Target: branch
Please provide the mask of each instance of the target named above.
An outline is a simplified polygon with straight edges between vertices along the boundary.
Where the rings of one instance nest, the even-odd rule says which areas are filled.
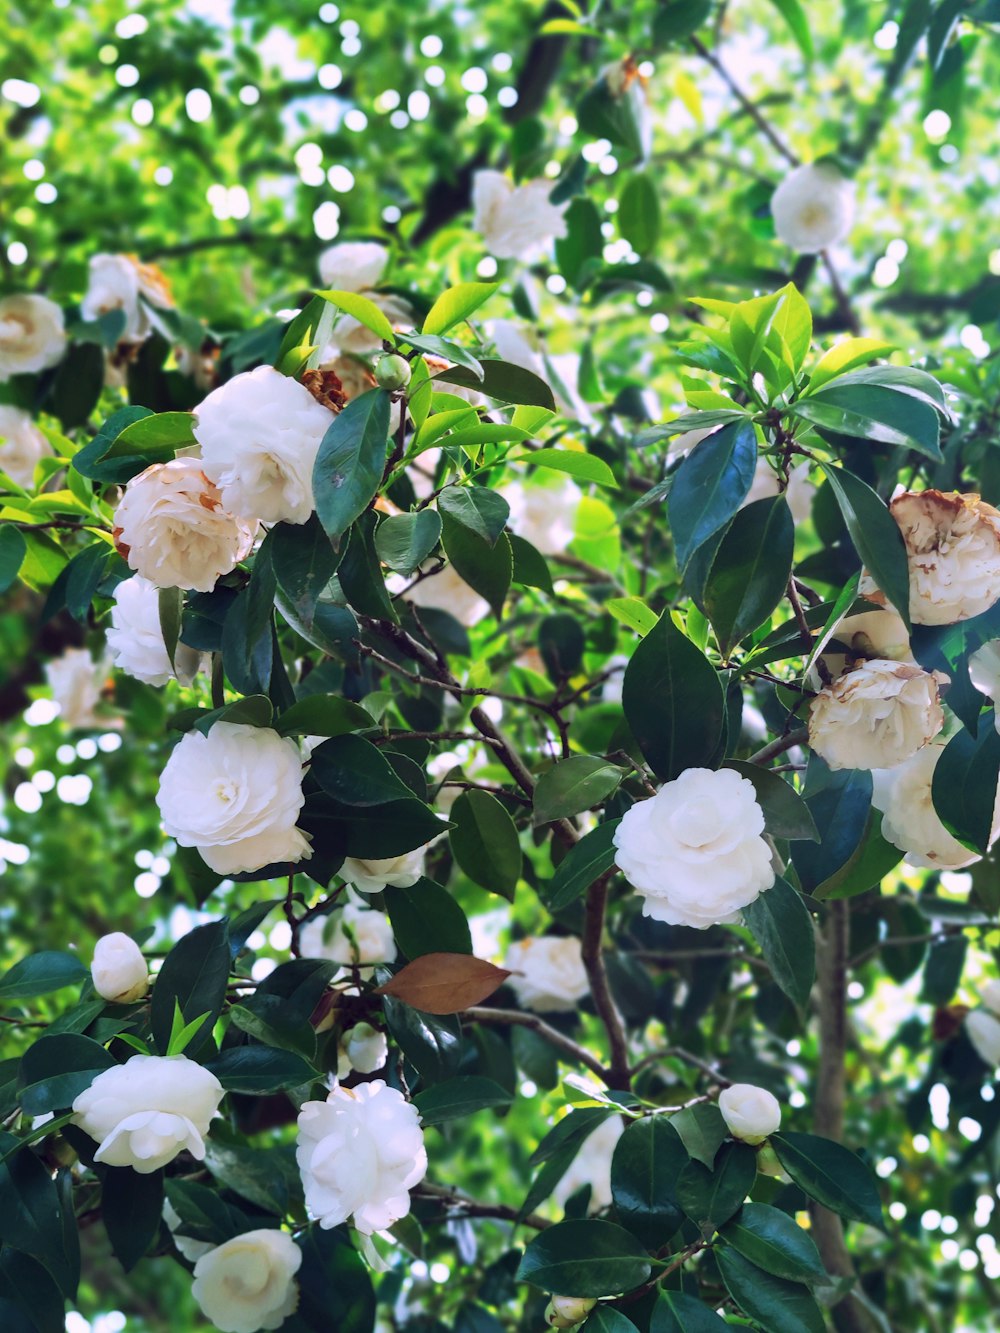
[[[693,49],[716,70],[741,106],[780,155],[793,166],[799,165],[800,159],[784,141],[756,105],[741,88],[716,55],[698,38],[693,35],[690,39]]]
[[[607,899],[611,880],[615,872],[611,870],[593,883],[587,893],[582,951],[582,956],[596,1010],[607,1032],[610,1048],[609,1086],[626,1091],[630,1085],[629,1057],[627,1039],[623,1022],[610,989],[602,949]]]
[[[610,1072],[591,1052],[568,1037],[535,1014],[478,1006],[463,1011],[460,1015],[461,1019],[496,1026],[521,1026],[533,1031],[556,1049],[560,1051],[576,1063],[583,1065],[609,1085]]]
[[[522,1224],[537,1230],[543,1230],[552,1225],[551,1221],[535,1213],[530,1213],[522,1217],[517,1209],[504,1205],[491,1205],[481,1204],[448,1187],[434,1184],[425,1180],[418,1185],[412,1192],[414,1198],[437,1200],[449,1207],[459,1209],[468,1217],[491,1218],[509,1221],[515,1224]]]
[[[771,759],[797,746],[808,743],[808,728],[800,728],[770,742],[750,756],[748,762],[760,765],[765,764]]]

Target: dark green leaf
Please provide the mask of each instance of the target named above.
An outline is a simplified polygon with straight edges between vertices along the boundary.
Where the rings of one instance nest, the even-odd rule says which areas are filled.
[[[594,756],[579,755],[560,761],[541,774],[536,785],[533,800],[535,824],[542,824],[573,815],[599,804],[617,788],[623,777],[622,768]]]
[[[375,726],[375,719],[360,705],[350,700],[334,695],[315,694],[299,700],[283,712],[273,726],[282,735],[310,735],[328,737],[336,737]]]
[[[855,377],[845,375],[824,386],[815,394],[801,397],[791,410],[797,415],[824,429],[844,435],[914,450],[938,463],[944,460],[939,444],[940,422],[938,411],[920,398],[887,386],[871,383],[847,383]]]
[[[780,496],[753,502],[738,512],[727,530],[715,555],[703,592],[704,610],[715,631],[723,657],[727,658],[735,646],[748,634],[768,619],[785,594],[792,568],[794,544],[794,527],[787,502]]]
[[[545,900],[550,912],[557,913],[569,906],[587,890],[591,884],[615,865],[616,850],[612,841],[620,820],[604,821],[577,842],[559,864],[546,892]]]
[[[774,979],[784,993],[802,1010],[806,1006],[815,977],[815,938],[812,919],[800,893],[779,876],[772,887],[743,909],[743,918],[760,947]]]
[[[637,1333],[636,1325],[623,1314],[609,1306],[598,1306],[590,1314],[581,1329],[581,1333]]]
[[[558,1223],[532,1239],[527,1246],[518,1270],[518,1278],[544,1290],[569,1296],[598,1297],[630,1291],[648,1279],[651,1269],[649,1258],[641,1245],[632,1234],[616,1224],[601,1220],[572,1220]]]
[[[678,42],[687,37],[708,20],[712,12],[712,0],[668,0],[656,9],[653,19],[653,40],[656,45],[664,45],[674,42]]]
[[[227,1049],[205,1065],[227,1090],[258,1095],[276,1092],[308,1083],[319,1076],[309,1062],[295,1052],[262,1045],[246,1045]]]
[[[628,175],[620,196],[619,207],[616,217],[621,234],[638,254],[645,255],[655,248],[660,232],[660,212],[658,192],[651,174],[647,172],[635,172]]]
[[[511,583],[513,571],[513,554],[509,538],[504,531],[493,545],[469,528],[444,513],[442,537],[445,551],[457,574],[489,603],[497,619],[501,616],[504,602]]]
[[[848,1220],[858,1220],[884,1230],[881,1201],[879,1197],[876,1178],[868,1165],[852,1151],[834,1141],[813,1135],[788,1132],[771,1136],[770,1142],[782,1166],[796,1184],[810,1197]]]
[[[650,1333],[722,1333],[730,1328],[729,1324],[695,1298],[678,1291],[661,1290],[651,1316]]]
[[[820,836],[820,842],[796,841],[792,843],[792,858],[803,889],[809,892],[823,884],[849,861],[864,837],[871,809],[872,783],[871,774],[864,770],[829,770],[817,755],[811,754],[805,789],[805,797]]]
[[[272,563],[277,582],[287,600],[299,616],[307,620],[311,619],[317,600],[336,571],[339,559],[317,516],[313,514],[305,524],[281,523],[272,528],[269,539]]]
[[[452,851],[459,866],[472,881],[512,902],[517,883],[521,874],[523,857],[517,831],[510,816],[498,800],[488,792],[477,790],[463,791],[452,808],[450,816],[455,826],[450,833]]]
[[[980,720],[977,736],[973,737],[964,726],[949,740],[933,769],[932,798],[935,811],[947,829],[964,845],[982,854],[988,850],[992,839],[993,817],[1000,763],[1000,736],[994,723],[994,714],[992,710]]]
[[[483,373],[482,381],[466,367],[451,367],[435,376],[432,382],[457,385],[478,390],[499,402],[542,407],[552,411],[557,410],[551,388],[545,381],[533,372],[522,367],[501,360],[483,358],[480,363]]]
[[[706,1237],[730,1218],[742,1204],[753,1187],[756,1174],[756,1153],[747,1144],[735,1142],[722,1145],[711,1170],[699,1161],[690,1161],[684,1166],[676,1183],[676,1195],[681,1207],[688,1218],[698,1226]]]
[[[0,528],[0,593],[6,592],[15,581],[27,553],[27,545],[25,539],[19,530],[11,524],[6,524]]]
[[[157,977],[151,1004],[151,1028],[157,1047],[162,1054],[167,1050],[173,1022],[175,1001],[179,1004],[185,1023],[205,1014],[210,1015],[196,1035],[186,1053],[191,1058],[211,1040],[213,1026],[223,1007],[230,966],[230,956],[227,921],[223,920],[197,927],[179,941],[168,954]]]
[[[351,806],[376,806],[409,798],[411,793],[395,772],[379,748],[358,735],[342,734],[325,741],[311,752],[310,772],[326,793],[341,804]]]
[[[489,1078],[469,1075],[452,1078],[416,1094],[413,1100],[421,1116],[422,1123],[426,1127],[454,1119],[461,1119],[480,1110],[508,1106],[513,1098],[511,1093]]]
[[[757,1267],[732,1248],[722,1247],[715,1255],[727,1289],[738,1307],[771,1333],[825,1333],[826,1323],[813,1297],[803,1286],[772,1275]]]
[[[758,802],[764,812],[766,830],[773,838],[819,841],[819,836],[812,814],[802,796],[778,774],[756,764],[735,760],[726,760],[723,766],[734,770],[753,784]]]
[[[682,573],[697,550],[733,518],[747,495],[754,476],[757,458],[757,442],[753,424],[744,421],[724,426],[697,444],[684,459],[675,474],[669,497],[668,510],[678,566]]]
[[[58,990],[68,985],[79,983],[87,977],[88,971],[74,954],[51,951],[42,951],[29,956],[16,964],[0,978],[0,1000],[29,999]]]
[[[465,913],[446,888],[424,877],[411,887],[401,888],[389,886],[384,890],[385,903],[397,944],[407,958],[412,959],[432,952],[472,953],[471,932]]]
[[[719,1149],[729,1132],[722,1114],[714,1103],[705,1103],[684,1109],[671,1117],[671,1123],[681,1139],[689,1156],[709,1168],[713,1166]]]
[[[888,508],[870,487],[845,469],[820,462],[820,466],[829,481],[854,546],[868,573],[909,626],[909,572],[905,545],[899,529]]]
[[[402,514],[385,519],[379,524],[375,534],[375,548],[381,560],[390,568],[406,575],[414,573],[437,545],[441,534],[441,520],[437,510],[424,509],[412,513]]]
[[[104,1174],[101,1202],[101,1214],[113,1252],[127,1273],[147,1252],[158,1235],[163,1207],[164,1191],[163,1170],[141,1175],[127,1167],[107,1169]]]
[[[504,529],[510,514],[510,506],[501,494],[484,487],[455,485],[445,487],[437,498],[438,509],[442,517],[468,529],[492,547],[497,541]]]
[[[385,467],[390,408],[388,394],[376,388],[352,400],[333,420],[321,443],[313,468],[313,484],[317,514],[324,530],[331,539],[338,540],[365,509],[376,494]]]
[[[461,1025],[457,1017],[426,1014],[390,996],[384,996],[383,1003],[386,1020],[390,1034],[406,1058],[426,1081],[436,1083],[456,1072],[461,1054]]]
[[[611,1170],[611,1190],[618,1218],[649,1248],[658,1249],[668,1242],[683,1221],[677,1190],[678,1178],[690,1159],[682,1141],[668,1118],[661,1115],[651,1115],[633,1122],[625,1130],[615,1147]]]
[[[775,1207],[753,1202],[744,1204],[739,1213],[721,1228],[721,1236],[745,1258],[769,1273],[788,1280],[808,1283],[825,1280],[827,1275],[812,1237],[786,1213]]]

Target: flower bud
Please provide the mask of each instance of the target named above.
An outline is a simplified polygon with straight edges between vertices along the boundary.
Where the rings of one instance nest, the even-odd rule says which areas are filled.
[[[147,993],[149,983],[147,962],[137,944],[126,933],[114,932],[100,938],[95,947],[91,971],[94,988],[103,999],[117,1003],[128,1003],[138,1000]]]
[[[403,389],[409,384],[412,372],[409,362],[402,356],[395,354],[381,356],[375,368],[375,375],[378,385],[384,389],[391,392]]]
[[[553,1295],[546,1309],[545,1318],[547,1326],[561,1329],[574,1327],[584,1320],[597,1303],[596,1298],[584,1298]]]
[[[719,1095],[719,1108],[730,1132],[733,1136],[750,1144],[757,1144],[779,1129],[781,1120],[781,1110],[779,1102],[769,1091],[751,1084],[733,1084]]]
[[[360,1073],[373,1073],[384,1065],[388,1056],[388,1044],[384,1033],[380,1032],[365,1021],[357,1024],[350,1030],[345,1039],[343,1049],[350,1068]]]

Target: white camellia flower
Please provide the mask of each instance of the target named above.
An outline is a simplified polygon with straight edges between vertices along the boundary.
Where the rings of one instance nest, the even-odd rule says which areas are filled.
[[[936,813],[932,799],[932,788],[934,769],[944,749],[944,745],[933,743],[919,750],[909,759],[893,768],[873,771],[873,806],[882,812],[881,831],[885,839],[904,852],[905,860],[912,866],[950,870],[961,869],[978,861],[982,858],[958,842],[947,830]],[[991,844],[1000,832],[999,811],[995,806]]]
[[[593,1215],[612,1204],[611,1170],[614,1151],[625,1128],[620,1117],[613,1116],[603,1122],[586,1137],[571,1164],[552,1191],[552,1200],[562,1210],[570,1198],[586,1185],[592,1188],[587,1211]]]
[[[33,488],[35,470],[41,459],[52,454],[52,446],[27,412],[9,405],[0,405],[0,471],[4,472],[18,485],[25,489]]]
[[[432,574],[412,584],[405,593],[405,598],[416,606],[445,611],[467,627],[471,627],[484,618],[490,611],[489,604],[462,579],[451,564],[446,564]]]
[[[903,536],[909,564],[909,607],[911,620],[916,624],[941,625],[967,620],[986,611],[1000,599],[1000,511],[983,502],[978,495],[928,490],[921,492],[903,492],[895,496],[888,507]],[[858,588],[862,595],[884,605],[886,598],[866,572]]]
[[[791,470],[788,477],[788,484],[784,493],[794,523],[799,526],[810,519],[816,488],[809,479],[810,462],[806,460]],[[758,460],[749,492],[740,507],[744,508],[754,501],[775,497],[781,493],[778,476],[765,457]],[[674,448],[679,443],[675,439]]]
[[[403,888],[413,886],[423,877],[426,845],[395,857],[376,859],[346,858],[339,873],[345,881],[362,893],[379,893],[387,886]]]
[[[201,1256],[214,1248],[211,1242],[203,1241],[184,1235],[181,1229],[184,1224],[180,1215],[168,1199],[164,1199],[162,1214],[163,1220],[170,1231],[174,1243],[179,1252],[193,1265]]]
[[[389,261],[389,250],[384,246],[374,242],[341,242],[328,248],[321,253],[318,263],[321,281],[328,289],[355,292],[359,292],[375,287],[381,279]]]
[[[167,834],[182,846],[195,847],[208,867],[223,875],[255,870],[272,863],[297,862],[313,855],[307,838],[295,825],[304,802],[301,755],[295,742],[270,729],[216,721],[206,736],[196,731],[186,733],[174,749],[160,777],[157,803]]]
[[[993,1068],[1000,1066],[1000,1018],[983,1007],[973,1010],[966,1015],[964,1022],[966,1033],[970,1041],[984,1063]]]
[[[826,163],[810,163],[793,168],[775,190],[771,200],[771,210],[777,236],[783,242],[801,253],[816,253],[838,243],[848,234],[854,221],[855,193],[853,182],[844,177],[834,165]]]
[[[94,987],[99,996],[110,1002],[124,1004],[136,1001],[147,993],[149,986],[148,966],[140,948],[132,938],[121,932],[113,932],[100,938],[95,946],[91,972]]]
[[[204,473],[200,460],[180,456],[165,463],[151,465],[129,482],[115,512],[113,533],[117,549],[131,568],[160,588],[174,587],[204,592],[212,591],[219,577],[231,571],[250,553],[258,522],[237,517],[224,508],[219,490]]]
[[[882,658],[860,662],[818,693],[810,703],[809,744],[832,769],[887,769],[902,763],[941,731],[945,719],[939,699],[939,686],[948,680],[942,673],[925,671],[918,666]]]
[[[832,637],[837,643],[850,650],[849,654],[839,654],[840,665],[834,674],[839,674],[845,669],[848,656],[852,659],[886,659],[914,664],[908,631],[902,619],[893,608],[850,614],[837,624]],[[824,653],[824,660],[835,666],[838,655]]]
[[[554,485],[530,484],[515,480],[498,491],[510,506],[509,526],[514,533],[532,544],[544,555],[562,554],[574,537],[576,514],[583,494],[571,479],[566,478]]]
[[[356,965],[363,968],[362,977],[371,976],[371,965],[379,962],[390,963],[397,958],[397,949],[391,924],[386,914],[352,903],[347,903],[341,910],[322,917],[315,917],[304,925],[299,932],[299,947],[302,957],[326,959],[348,966]]]
[[[37,372],[53,366],[62,359],[67,344],[63,311],[56,303],[43,296],[28,294],[14,294],[0,299],[0,383],[15,375]]]
[[[504,966],[513,973],[507,981],[514,990],[521,1005],[537,1012],[568,1012],[576,1008],[579,1001],[589,993],[589,982],[582,958],[581,941],[575,936],[544,936],[524,939],[511,944],[507,952]]]
[[[388,1057],[388,1045],[386,1035],[367,1023],[361,1021],[343,1035],[338,1046],[338,1078],[345,1078],[353,1071],[366,1074],[373,1073],[384,1066]]]
[[[781,1107],[776,1097],[767,1090],[752,1084],[734,1084],[720,1092],[718,1102],[719,1108],[730,1132],[733,1136],[752,1145],[760,1143],[780,1128],[781,1120]]]
[[[89,263],[88,287],[79,307],[83,320],[93,321],[113,310],[121,310],[126,318],[120,340],[126,342],[141,342],[149,336],[153,328],[144,301],[155,307],[170,308],[174,304],[166,278],[154,265],[142,264],[134,255],[102,253],[93,256]]]
[[[472,199],[474,213],[473,226],[483,239],[486,247],[497,259],[515,259],[527,262],[535,259],[545,252],[551,240],[565,237],[568,232],[563,214],[569,204],[553,205],[550,198],[554,185],[549,179],[538,179],[517,185],[505,174],[492,170],[478,170],[473,178]]]
[[[195,411],[193,433],[201,446],[203,471],[219,487],[223,505],[232,513],[249,516],[266,523],[306,523],[315,508],[311,475],[320,444],[335,417],[302,384],[269,366],[238,375],[211,393]]]
[[[159,610],[159,590],[148,580],[137,574],[120,582],[115,588],[110,627],[106,630],[106,639],[114,665],[136,679],[158,687],[175,677],[185,684],[191,684],[202,663],[202,654],[182,643],[176,645],[175,664],[170,661],[162,633]]]
[[[418,1111],[399,1092],[376,1079],[352,1089],[334,1088],[325,1101],[306,1101],[299,1114],[297,1157],[308,1212],[326,1230],[352,1219],[356,1228],[365,1235],[387,1229],[410,1212],[409,1190],[425,1177],[427,1159]]]
[[[55,701],[59,706],[59,716],[65,727],[74,728],[101,725],[95,710],[100,700],[106,677],[106,665],[103,661],[95,662],[88,650],[83,648],[69,648],[59,657],[45,663],[45,675]]]
[[[692,768],[662,786],[654,797],[636,803],[626,812],[613,836],[618,866],[644,899],[643,914],[670,924],[698,928],[738,921],[740,910],[773,885],[775,877],[770,848],[764,838],[764,817],[752,784],[732,770]]]
[[[546,1323],[549,1327],[563,1329],[575,1327],[584,1320],[597,1303],[597,1298],[568,1297],[557,1295],[552,1295],[545,1312]]]
[[[260,1329],[276,1330],[297,1308],[298,1288],[295,1278],[302,1261],[302,1252],[289,1234],[277,1229],[263,1228],[243,1233],[203,1254],[195,1263],[192,1293],[203,1313],[221,1333],[257,1333]]]
[[[204,1138],[225,1092],[220,1082],[210,1071],[183,1055],[166,1057],[134,1055],[126,1063],[102,1071],[72,1104],[73,1122],[99,1143],[94,1159],[110,1166],[129,1166],[141,1174],[153,1173],[187,1149],[198,1161],[205,1158]]]

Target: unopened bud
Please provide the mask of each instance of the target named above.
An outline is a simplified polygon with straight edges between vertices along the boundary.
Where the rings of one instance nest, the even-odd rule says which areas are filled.
[[[563,1329],[575,1327],[584,1320],[597,1303],[596,1298],[583,1298],[553,1295],[546,1309],[545,1318],[548,1327]]]
[[[405,388],[410,382],[412,372],[409,362],[402,356],[395,354],[381,356],[375,368],[375,375],[378,385],[384,389],[391,392]]]

